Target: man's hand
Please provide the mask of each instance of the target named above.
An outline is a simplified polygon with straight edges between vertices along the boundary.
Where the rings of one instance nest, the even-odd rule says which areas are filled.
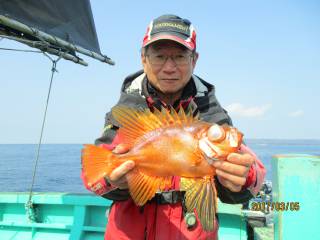
[[[120,189],[127,189],[128,187],[128,185],[126,175],[129,171],[133,169],[135,165],[134,161],[133,161],[130,160],[125,162],[118,167],[113,170],[107,178],[107,181],[112,185],[119,188]],[[120,154],[121,154],[125,153],[129,151],[129,149],[126,145],[122,144],[119,144],[113,151],[113,153]]]
[[[245,184],[249,170],[251,166],[254,162],[254,157],[247,153],[232,153],[228,155],[228,156],[226,161],[222,161],[218,160],[213,162],[212,166],[216,167],[216,174],[220,183],[225,187],[234,192],[239,192]]]

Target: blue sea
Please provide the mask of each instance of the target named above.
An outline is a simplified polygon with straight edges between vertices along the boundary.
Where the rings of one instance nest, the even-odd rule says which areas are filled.
[[[83,193],[88,192],[83,186],[80,176],[81,172],[80,159],[82,144],[43,144],[40,150],[40,156],[35,177],[35,183],[33,191],[40,192],[66,192]],[[35,158],[36,158],[37,145],[33,144],[0,144],[0,192],[9,191],[29,191],[31,185]],[[267,170],[267,174],[266,179],[271,180],[272,176],[271,171],[271,160],[273,155],[277,154],[296,153],[316,155],[320,155],[320,140],[265,140],[261,139],[257,140],[246,140],[246,144],[255,152],[265,165]]]

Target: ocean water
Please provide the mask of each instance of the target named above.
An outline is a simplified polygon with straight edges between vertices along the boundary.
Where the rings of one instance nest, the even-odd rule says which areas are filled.
[[[80,159],[82,144],[45,144],[41,146],[40,156],[36,173],[33,191],[38,192],[67,192],[82,193],[89,192],[82,186]],[[36,156],[37,145],[33,144],[0,144],[0,192],[7,191],[29,191],[31,186],[34,165],[34,161]],[[271,159],[274,154],[296,153],[316,155],[320,155],[320,140],[260,140],[246,140],[246,144],[255,152],[265,165],[267,172],[266,179],[271,180]]]

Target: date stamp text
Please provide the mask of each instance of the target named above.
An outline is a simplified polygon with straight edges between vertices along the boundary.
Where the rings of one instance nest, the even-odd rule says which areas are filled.
[[[252,211],[299,211],[300,209],[300,203],[298,202],[252,202],[250,207]]]

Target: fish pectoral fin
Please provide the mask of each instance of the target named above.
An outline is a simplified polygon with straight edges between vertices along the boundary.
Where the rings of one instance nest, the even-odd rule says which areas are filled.
[[[202,163],[200,162],[207,161],[205,155],[205,153],[203,151],[199,150],[195,151],[194,151],[191,156],[192,156],[190,160],[191,167],[192,166],[198,166],[198,165]]]
[[[147,201],[152,199],[157,191],[161,191],[165,189],[167,187],[171,185],[171,177],[165,177],[149,176],[143,173],[137,169],[134,169],[127,174],[128,183],[130,194],[135,203],[139,206],[143,206]]]
[[[186,192],[185,195],[185,202],[186,208],[188,212],[193,212],[195,209],[203,229],[206,231],[212,231],[214,227],[215,215],[217,208],[217,197],[216,190],[213,177],[206,177],[204,178],[181,178],[181,190]]]

